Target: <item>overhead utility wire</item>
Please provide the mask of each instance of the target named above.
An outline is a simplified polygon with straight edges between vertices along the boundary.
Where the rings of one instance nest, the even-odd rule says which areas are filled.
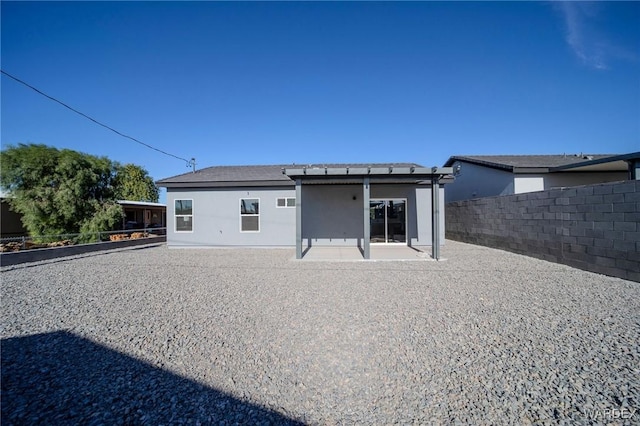
[[[125,138],[129,139],[146,147],[166,155],[186,162],[188,167],[193,165],[194,159],[189,160],[169,153],[145,143],[135,138],[122,133],[109,126],[104,124],[89,116],[75,109],[61,101],[51,96],[50,96],[22,80],[12,75],[1,69],[0,70],[1,73],[18,82],[26,86],[49,99],[86,118],[95,123]]]

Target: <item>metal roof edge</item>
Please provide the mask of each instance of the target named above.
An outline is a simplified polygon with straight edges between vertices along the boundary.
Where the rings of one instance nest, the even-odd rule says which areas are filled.
[[[126,200],[116,200],[117,204],[122,205],[142,206],[155,207],[166,207],[166,204],[161,203],[149,202],[138,201]]]

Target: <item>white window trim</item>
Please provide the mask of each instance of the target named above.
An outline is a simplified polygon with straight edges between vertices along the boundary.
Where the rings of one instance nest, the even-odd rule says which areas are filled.
[[[277,197],[276,200],[276,208],[294,208],[297,206],[289,206],[288,204],[288,200],[291,199],[295,200],[295,197]],[[286,200],[285,201],[285,205],[283,206],[279,206],[277,201],[282,199]]]
[[[177,233],[194,233],[194,206],[195,204],[193,199],[183,198],[177,198],[173,200],[174,232]],[[175,204],[176,201],[191,201],[191,206],[192,211],[191,215],[176,215]],[[191,217],[191,231],[177,230],[177,217]]]
[[[261,213],[255,214],[242,214],[242,200],[253,199],[257,199],[259,207],[258,208],[260,212],[261,199],[258,197],[254,197],[248,196],[239,199],[239,219],[240,217],[239,224],[239,229],[241,233],[261,233]],[[242,216],[251,217],[258,216],[258,230],[254,231],[250,230],[246,231],[242,229]]]

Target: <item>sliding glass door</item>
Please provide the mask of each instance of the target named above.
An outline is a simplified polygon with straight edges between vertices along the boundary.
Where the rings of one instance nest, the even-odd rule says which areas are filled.
[[[370,239],[371,243],[406,243],[406,200],[402,199],[372,199],[370,202]]]

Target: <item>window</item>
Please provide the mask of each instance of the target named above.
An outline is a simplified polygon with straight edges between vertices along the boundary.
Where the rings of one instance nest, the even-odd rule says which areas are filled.
[[[259,232],[259,207],[260,199],[240,199],[241,232]]]
[[[295,197],[287,197],[285,198],[277,198],[276,203],[276,207],[279,208],[291,208],[296,206],[296,201]]]
[[[193,207],[192,209],[193,200],[175,200],[175,208],[174,212],[175,218],[175,232],[193,232]]]

